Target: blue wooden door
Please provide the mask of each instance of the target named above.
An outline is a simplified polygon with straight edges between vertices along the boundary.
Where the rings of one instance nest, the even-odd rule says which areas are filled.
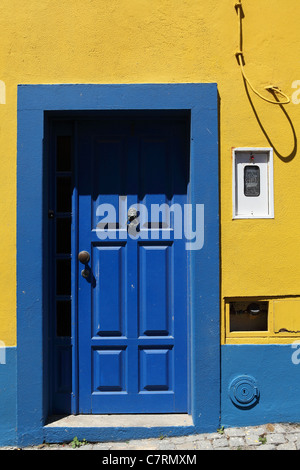
[[[78,252],[87,251],[91,259],[85,264],[78,262],[79,413],[157,413],[188,412],[188,347],[187,254],[184,237],[178,236],[178,224],[183,223],[184,206],[187,202],[188,172],[188,124],[185,119],[158,117],[129,116],[82,121],[78,124],[79,187],[78,222],[79,229]],[[175,210],[167,211],[172,206],[178,211],[175,218]]]

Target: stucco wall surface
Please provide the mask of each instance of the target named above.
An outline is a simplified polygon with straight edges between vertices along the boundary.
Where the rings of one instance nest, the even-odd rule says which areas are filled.
[[[291,105],[280,107],[264,102],[245,87],[235,55],[239,45],[238,17],[232,0],[213,1],[180,0],[28,0],[2,0],[0,6],[0,79],[2,83],[0,105],[0,209],[2,217],[0,236],[0,256],[3,261],[0,273],[0,338],[8,346],[16,345],[16,159],[17,137],[17,84],[97,83],[166,83],[213,82],[218,84],[220,102],[221,260],[223,297],[299,295],[300,277],[300,253],[298,249],[300,193],[299,189],[300,167],[297,151],[297,135],[300,129],[300,107],[297,103],[300,74],[299,52],[300,38],[297,0],[260,0],[244,1],[243,38],[247,75],[257,89],[268,97],[264,87],[271,84],[279,87],[292,98]],[[274,162],[275,218],[268,220],[232,220],[232,147],[274,147]]]

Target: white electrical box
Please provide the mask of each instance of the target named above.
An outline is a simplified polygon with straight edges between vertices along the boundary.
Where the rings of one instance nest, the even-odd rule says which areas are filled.
[[[273,153],[272,149],[266,148],[261,149],[257,148],[235,148],[233,151],[233,219],[258,218],[274,218],[273,172]]]

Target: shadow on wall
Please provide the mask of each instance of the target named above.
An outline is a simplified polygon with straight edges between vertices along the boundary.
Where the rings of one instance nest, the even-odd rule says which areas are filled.
[[[283,161],[287,163],[293,160],[297,153],[297,149],[298,145],[296,132],[290,117],[285,109],[283,104],[281,104],[278,98],[277,93],[286,97],[289,101],[288,97],[281,92],[277,90],[273,87],[269,87],[268,91],[273,94],[274,99],[275,100],[271,101],[265,98],[256,91],[252,86],[245,76],[243,67],[245,64],[245,59],[243,49],[243,44],[244,40],[243,35],[243,22],[245,15],[242,4],[242,0],[238,0],[240,1],[235,6],[238,15],[239,21],[239,45],[240,49],[236,56],[239,66],[241,67],[243,78],[246,93],[253,112],[258,123],[270,146],[273,148],[275,154]],[[280,107],[284,115],[287,120],[292,131],[293,137],[293,147],[291,151],[288,155],[282,155],[278,150],[269,136],[261,121],[257,111],[251,98],[249,88],[262,98]]]
[[[287,163],[293,160],[297,153],[298,144],[297,141],[297,137],[296,132],[291,119],[283,105],[279,105],[291,128],[293,136],[293,147],[291,152],[287,155],[282,155],[278,150],[269,136],[260,119],[257,111],[254,105],[250,95],[246,81],[244,79],[244,84],[247,96],[253,112],[258,123],[262,131],[270,145],[273,149],[275,154],[283,161]],[[274,93],[275,100],[279,100],[278,99]]]

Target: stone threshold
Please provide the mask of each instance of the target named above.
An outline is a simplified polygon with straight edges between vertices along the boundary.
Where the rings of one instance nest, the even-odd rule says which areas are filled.
[[[48,421],[44,428],[56,428],[60,427],[69,428],[97,428],[132,428],[136,427],[140,428],[165,427],[182,427],[193,426],[193,421],[192,416],[185,414],[139,414],[135,415],[79,415],[57,416],[53,416],[49,417]]]

